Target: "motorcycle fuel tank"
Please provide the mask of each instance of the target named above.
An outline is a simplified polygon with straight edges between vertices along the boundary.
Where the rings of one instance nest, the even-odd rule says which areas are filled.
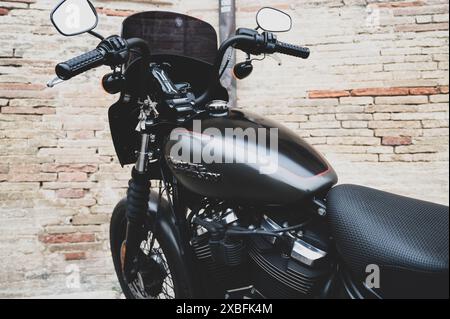
[[[269,205],[286,205],[324,194],[337,183],[337,174],[323,157],[302,139],[285,127],[263,117],[235,108],[222,116],[192,120],[185,127],[173,130],[164,150],[167,163],[173,174],[182,185],[192,192],[201,196],[232,200],[239,203],[263,203]]]

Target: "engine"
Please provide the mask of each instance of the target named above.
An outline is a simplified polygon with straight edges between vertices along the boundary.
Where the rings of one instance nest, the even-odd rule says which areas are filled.
[[[330,266],[326,230],[321,227],[322,223],[316,222],[314,217],[306,218],[292,218],[299,215],[266,212],[262,213],[237,207],[229,208],[222,203],[218,205],[205,205],[193,218],[193,227],[194,235],[191,242],[199,264],[199,278],[203,278],[206,297],[239,299],[244,298],[258,299],[263,298],[287,299],[294,298],[312,298],[321,294],[327,285],[332,270]]]

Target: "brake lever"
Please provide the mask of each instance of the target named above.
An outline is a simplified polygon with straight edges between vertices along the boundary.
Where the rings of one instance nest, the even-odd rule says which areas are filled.
[[[55,79],[50,80],[47,82],[47,86],[48,88],[52,88],[61,83],[66,82],[58,77],[53,78]]]

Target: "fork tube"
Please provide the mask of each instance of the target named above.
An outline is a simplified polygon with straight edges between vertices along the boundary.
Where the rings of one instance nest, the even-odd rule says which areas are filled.
[[[149,149],[150,135],[146,133],[142,135],[141,144],[141,148],[139,153],[138,154],[138,158],[136,163],[135,168],[138,173],[145,174],[148,166],[149,158]]]
[[[129,187],[127,193],[127,228],[125,244],[123,270],[127,283],[134,281],[136,274],[136,258],[139,254],[140,246],[141,242],[145,239],[145,235],[143,226],[145,221],[145,217],[148,210],[148,204],[150,193],[150,180],[147,172],[149,159],[149,152],[150,134],[142,134],[141,147],[136,164],[132,172],[132,178],[129,183]]]

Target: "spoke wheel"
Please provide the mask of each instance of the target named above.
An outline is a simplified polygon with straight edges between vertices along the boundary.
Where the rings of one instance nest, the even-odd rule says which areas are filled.
[[[126,214],[126,201],[121,201],[114,210],[111,218],[110,229],[110,242],[111,252],[117,277],[124,295],[128,299],[193,299],[195,290],[192,279],[185,262],[181,259],[176,247],[172,243],[173,236],[166,231],[149,231],[152,227],[150,222],[146,232],[148,237],[141,244],[135,270],[137,275],[134,281],[128,284],[124,277],[122,265],[123,263],[122,257],[126,254],[126,248],[123,244],[126,238],[127,225]]]
[[[147,240],[141,243],[141,256],[139,256],[140,261],[137,266],[137,274],[136,278],[133,282],[128,284],[128,286],[135,299],[175,299],[175,290],[171,272],[170,271],[166,257],[162,248],[157,240],[149,230]],[[124,253],[123,248],[120,253]],[[123,262],[123,254],[121,260]]]

